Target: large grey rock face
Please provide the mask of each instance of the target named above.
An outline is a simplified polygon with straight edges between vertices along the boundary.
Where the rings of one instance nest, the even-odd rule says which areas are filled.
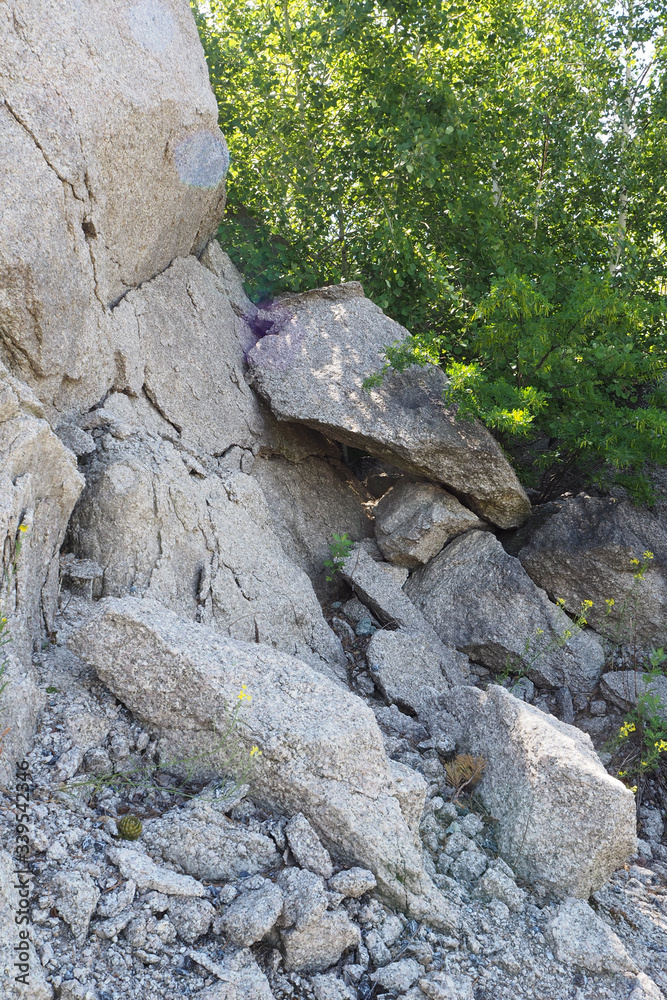
[[[413,568],[426,563],[438,553],[447,542],[457,535],[471,529],[480,529],[485,526],[483,522],[449,493],[433,483],[404,481],[392,488],[379,500],[374,509],[376,538],[380,549],[387,560],[397,565]]]
[[[276,318],[271,328],[248,355],[255,388],[267,400],[278,419],[305,423],[348,445],[355,446],[404,469],[452,487],[479,514],[504,528],[520,525],[530,513],[529,501],[500,449],[489,433],[478,422],[458,422],[442,401],[445,377],[439,368],[415,369],[387,376],[382,386],[367,393],[361,386],[366,377],[380,370],[384,363],[383,347],[404,339],[408,333],[363,295],[361,284],[354,282],[281,298],[267,313]]]
[[[326,596],[338,588],[340,579],[327,582],[324,561],[330,558],[329,544],[334,533],[347,533],[355,542],[373,535],[372,521],[363,504],[370,499],[361,485],[341,463],[312,456],[297,462],[289,462],[284,457],[256,458],[251,474],[259,483],[266,498],[274,529],[291,557],[309,576],[318,594]]]
[[[223,209],[228,152],[217,124],[217,110],[196,28],[188,7],[177,0],[97,0],[64,8],[43,0],[18,0],[0,11],[0,85],[5,103],[0,107],[0,164],[4,180],[0,216],[0,283],[5,291],[0,316],[9,354],[28,380],[61,409],[99,400],[113,379],[114,351],[107,334],[105,310],[116,303],[124,293],[163,270],[175,256],[201,251],[215,230]]]
[[[457,689],[450,698],[449,709],[461,725],[461,745],[469,752],[482,756],[488,761],[478,790],[489,812],[498,819],[497,836],[501,854],[519,876],[561,897],[574,896],[585,899],[605,882],[636,850],[635,797],[624,785],[605,771],[587,735],[517,699],[499,685],[491,685],[485,693],[470,687]]]
[[[41,699],[33,681],[30,662],[33,641],[40,638],[45,628],[52,629],[59,584],[59,553],[70,514],[85,481],[77,470],[75,457],[51,430],[39,402],[26,385],[14,378],[0,364],[0,537],[3,549],[3,578],[0,590],[0,611],[9,619],[8,632],[13,642],[4,681],[8,682],[0,700],[3,711],[0,721],[0,733],[7,728],[0,757],[0,780],[7,781],[14,762],[20,759],[32,733]]]
[[[562,638],[571,627],[571,620],[532,581],[516,558],[507,554],[496,537],[487,532],[472,531],[451,542],[429,564],[413,573],[405,585],[405,591],[435,629],[443,642],[460,650],[492,670],[500,671],[510,662],[514,669],[527,670],[529,677],[541,684],[554,687],[567,686],[576,691],[589,691],[595,687],[603,667],[604,655],[601,643],[594,634],[584,631],[577,633],[563,645]]]
[[[555,512],[549,516],[547,511],[540,517],[536,527],[526,526],[527,543],[519,550],[518,557],[533,580],[551,595],[563,599],[568,610],[576,614],[583,600],[594,601],[587,614],[591,624],[614,640],[625,644],[640,643],[663,645],[666,636],[667,608],[667,523],[664,517],[626,501],[596,498],[582,494],[570,500],[548,505]],[[636,580],[637,565],[631,559],[641,560],[645,551],[653,552],[654,557],[643,581]],[[609,614],[606,602],[609,598],[615,602]]]
[[[245,746],[258,744],[263,752],[254,780],[255,794],[267,804],[289,814],[302,812],[333,854],[372,869],[382,893],[415,915],[444,927],[456,925],[455,914],[424,872],[420,852],[395,795],[393,773],[372,711],[359,699],[335,685],[304,664],[265,646],[226,639],[202,625],[181,619],[153,601],[128,598],[103,602],[100,612],[71,639],[72,648],[96,669],[101,680],[137,715],[154,726],[184,754],[213,750],[216,744],[213,728],[225,715],[225,706],[234,703],[243,683],[252,697],[239,738]],[[208,759],[201,764],[211,772],[226,766]]]
[[[110,333],[115,349],[116,368],[115,389],[139,395],[144,391],[175,432],[176,439],[187,447],[220,456],[231,447],[251,448],[260,436],[262,425],[258,402],[243,378],[244,362],[239,336],[240,321],[209,270],[192,257],[177,259],[160,275],[127,294],[115,310],[110,321]]]
[[[104,569],[103,595],[121,596],[130,590],[159,600],[183,616],[207,622],[234,638],[265,643],[304,659],[336,678],[345,679],[345,658],[340,642],[326,623],[309,579],[286,555],[271,527],[271,518],[259,485],[246,474],[210,475],[192,473],[192,462],[185,453],[179,453],[171,442],[145,435],[143,441],[134,435],[123,441],[109,436],[104,447],[89,462],[86,489],[72,517],[69,537],[76,554],[96,560]]]

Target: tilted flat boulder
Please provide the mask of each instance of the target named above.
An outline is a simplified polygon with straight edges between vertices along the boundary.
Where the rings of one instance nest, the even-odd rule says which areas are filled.
[[[218,745],[213,728],[226,717],[226,705],[235,704],[243,683],[252,699],[244,714],[244,725],[238,730],[239,740],[249,749],[254,743],[263,750],[253,782],[253,797],[288,814],[303,813],[332,854],[373,870],[384,897],[421,918],[449,928],[456,924],[455,914],[425,873],[416,839],[401,811],[390,766],[373,713],[360,699],[335,685],[303,663],[260,644],[249,644],[227,639],[197,623],[183,620],[154,601],[129,598],[104,600],[100,611],[70,639],[71,648],[95,669],[101,680],[136,714],[187,754],[210,751]],[[229,758],[218,762],[209,757],[200,763],[208,769],[229,767]]]
[[[363,603],[369,608],[382,624],[395,628],[403,628],[430,636],[437,642],[437,637],[431,625],[422,613],[406,594],[401,585],[394,579],[390,564],[383,564],[374,559],[364,544],[355,544],[339,567],[341,575],[353,588]]]
[[[458,688],[449,698],[448,709],[461,725],[460,745],[469,752],[484,757],[487,763],[478,790],[488,811],[498,820],[496,833],[501,855],[521,877],[561,897],[574,896],[585,899],[608,880],[612,873],[636,852],[636,820],[634,795],[619,781],[606,772],[594,750],[589,736],[514,697],[500,685],[490,685],[486,693],[472,687]]]
[[[271,517],[259,485],[245,473],[207,474],[187,457],[170,442],[144,433],[118,439],[108,435],[105,447],[89,459],[86,488],[71,518],[68,542],[79,556],[96,560],[104,569],[103,596],[121,596],[131,591],[158,599],[182,616],[202,621],[237,639],[266,643],[307,661],[335,678],[346,681],[345,656],[339,640],[327,625],[308,577],[285,553],[271,525]]]
[[[96,403],[112,384],[115,372],[114,346],[109,337],[106,312],[129,290],[162,271],[177,256],[200,252],[214,232],[224,209],[228,150],[217,125],[218,111],[190,7],[177,0],[88,0],[84,4],[55,5],[47,0],[16,0],[0,10],[0,170],[4,179],[0,196],[0,285],[3,289],[0,321],[17,367],[44,399],[63,411]]]
[[[525,529],[526,542],[516,554],[533,580],[550,594],[563,599],[568,610],[575,614],[584,599],[594,601],[587,614],[592,625],[615,641],[630,645],[637,641],[658,646],[663,645],[667,634],[667,523],[664,515],[667,505],[662,504],[664,514],[610,498],[601,499],[581,494],[569,500],[548,505],[549,510],[537,515],[535,528],[529,521]],[[643,552],[653,552],[644,580],[636,580],[637,566],[632,560],[643,561]],[[611,608],[606,604],[609,599],[615,601]]]
[[[266,313],[276,318],[270,329],[248,355],[254,386],[279,419],[304,423],[341,442],[364,450],[390,463],[453,488],[475,512],[504,528],[520,525],[530,513],[530,503],[496,441],[480,423],[456,421],[454,412],[442,401],[447,379],[437,367],[417,368],[387,375],[382,385],[368,392],[361,387],[366,378],[382,369],[385,361],[383,348],[407,337],[407,331],[382,313],[381,309],[364,296],[360,283],[352,282],[282,298]]]
[[[434,483],[412,482],[405,480],[392,488],[379,500],[374,509],[376,538],[379,547],[386,559],[394,564],[412,569],[426,563],[437,554],[448,541],[467,530],[484,528],[485,524],[452,495]]]
[[[528,576],[518,559],[507,554],[498,540],[489,532],[471,531],[452,541],[430,563],[414,572],[405,584],[405,592],[434,628],[443,642],[458,649],[494,671],[501,671],[509,664],[513,671],[527,671],[529,677],[540,684],[552,687],[567,686],[576,691],[590,691],[595,687],[603,667],[604,653],[599,639],[591,632],[581,631],[563,644],[563,637],[572,627],[572,621]]]

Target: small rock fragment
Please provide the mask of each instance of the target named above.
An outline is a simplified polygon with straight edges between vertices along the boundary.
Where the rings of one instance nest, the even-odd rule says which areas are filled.
[[[94,925],[93,931],[96,936],[105,939],[110,939],[121,933],[128,925],[135,915],[134,911],[130,908],[119,912],[113,916]]]
[[[329,900],[322,877],[310,871],[294,867],[285,869],[278,877],[278,882],[284,894],[284,900],[282,922],[286,928],[293,925],[300,929],[320,918],[327,908]]]
[[[358,867],[355,867],[338,873],[329,879],[328,885],[331,890],[340,894],[346,897],[357,898],[376,887],[377,882],[373,873],[365,869]]]
[[[593,973],[616,973],[625,971],[636,972],[637,968],[618,936],[595,912],[583,899],[568,898],[559,907],[549,926],[549,935],[553,942],[556,955],[560,961],[577,966]]]
[[[100,896],[100,892],[90,875],[75,871],[58,873],[55,880],[56,896],[55,905],[62,919],[69,924],[75,937],[77,943],[80,947],[86,939],[91,917],[95,910]]]
[[[486,855],[475,846],[462,852],[456,860],[450,865],[450,874],[459,881],[470,882],[480,877],[486,870],[488,862]]]
[[[106,918],[113,917],[131,905],[134,900],[137,886],[133,880],[129,880],[120,888],[112,892],[101,896],[97,906],[96,915]]]
[[[235,945],[247,947],[262,939],[273,927],[283,911],[283,893],[277,885],[267,882],[260,889],[247,891],[232,902],[222,916],[221,925],[224,934]]]
[[[178,874],[156,864],[146,855],[128,848],[110,848],[107,852],[107,856],[112,864],[117,865],[124,877],[133,880],[139,889],[152,889],[170,895],[190,897],[205,897],[206,891],[202,885],[190,876]]]
[[[490,863],[488,868],[478,883],[477,891],[482,898],[490,900],[494,899],[502,901],[512,912],[520,912],[524,906],[526,892],[518,887],[513,878],[506,873],[505,869],[511,872],[508,866],[499,859]]]
[[[323,846],[316,833],[304,815],[298,812],[290,820],[285,827],[285,831],[290,848],[300,866],[306,868],[327,879],[333,874],[333,867],[329,853]]]
[[[344,981],[333,974],[327,974],[314,976],[311,983],[315,997],[319,1000],[355,1000],[357,994],[347,986]],[[349,966],[347,966],[345,971],[349,970]]]
[[[474,1000],[473,984],[467,976],[453,975],[437,972],[426,978],[420,979],[418,985],[423,994],[431,1000]]]
[[[453,495],[434,483],[416,482],[404,479],[391,488],[374,507],[376,539],[384,557],[397,566],[413,568],[426,563],[438,553],[447,541],[467,530],[485,528],[484,523],[474,513],[463,506]]]
[[[187,944],[192,944],[200,937],[207,933],[215,915],[215,910],[211,903],[206,900],[173,898],[169,904],[169,917],[179,937]]]
[[[346,950],[360,945],[360,935],[358,926],[350,920],[343,910],[325,913],[317,920],[298,930],[296,928],[280,932],[284,948],[286,969],[307,972],[322,972],[337,962]]]
[[[413,985],[422,974],[422,967],[415,959],[402,959],[388,965],[372,974],[370,978],[388,991],[403,993]]]

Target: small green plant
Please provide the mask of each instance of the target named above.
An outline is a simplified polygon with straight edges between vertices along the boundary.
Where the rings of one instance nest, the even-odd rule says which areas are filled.
[[[132,841],[139,839],[143,831],[143,826],[142,822],[137,816],[128,813],[120,818],[117,823],[118,836],[122,839]]]
[[[605,599],[606,609],[605,616],[607,624],[599,628],[605,647],[605,657],[610,669],[615,669],[615,661],[620,658],[628,669],[636,670],[640,656],[636,629],[637,613],[641,596],[642,585],[648,571],[651,567],[654,556],[653,552],[647,550],[642,553],[642,558],[635,557],[630,560],[633,570],[633,584],[619,607],[613,598]],[[654,650],[655,655],[664,654],[664,650]]]
[[[636,705],[626,716],[617,736],[609,746],[616,759],[618,777],[636,793],[646,775],[653,774],[663,768],[667,769],[667,709],[659,695],[647,688],[637,698]]]
[[[347,532],[338,534],[334,533],[332,537],[332,541],[329,545],[330,554],[330,558],[324,561],[324,566],[328,571],[325,579],[329,582],[333,580],[336,573],[340,571],[345,561],[350,554],[354,544],[353,540],[349,536]]]
[[[545,629],[537,628],[534,638],[528,637],[525,642],[523,656],[519,657],[508,656],[504,667],[497,677],[498,683],[512,679],[514,684],[527,675],[540,659],[557,649],[562,648],[587,625],[586,613],[593,605],[593,601],[586,600],[581,603],[581,608],[577,617],[569,622],[562,632],[552,634],[550,638],[546,636]],[[564,601],[560,598],[557,603],[564,612]]]

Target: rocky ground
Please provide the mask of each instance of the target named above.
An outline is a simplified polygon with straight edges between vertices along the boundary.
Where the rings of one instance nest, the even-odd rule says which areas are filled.
[[[386,346],[410,337],[352,282],[288,295],[259,307],[246,297],[242,277],[214,237],[223,214],[229,156],[194,19],[183,0],[55,4],[50,0],[17,0],[0,6],[0,157],[7,180],[0,220],[3,352],[0,367],[0,647],[11,637],[0,665],[0,994],[10,1000],[289,1000],[372,1000],[379,996],[417,1000],[659,1000],[667,995],[666,785],[647,779],[636,797],[616,776],[624,763],[606,747],[643,692],[657,698],[667,680],[635,672],[647,659],[613,660],[608,643],[648,651],[667,646],[667,501],[637,508],[625,497],[583,492],[533,506],[498,442],[480,422],[458,421],[439,366],[397,371],[366,392],[367,379],[385,367]],[[221,749],[219,726],[233,703],[244,722]],[[455,784],[464,755],[483,775],[477,788]],[[25,758],[30,801],[22,808],[14,768]],[[229,784],[232,759],[241,761],[242,782]]]
[[[424,725],[385,702],[374,685],[363,653],[379,622],[356,598],[337,602],[328,610],[349,654],[351,683],[374,710],[390,757],[420,772],[429,786],[420,830],[427,869],[461,917],[455,933],[441,933],[384,905],[374,897],[375,877],[361,868],[338,870],[305,818],[301,824],[254,806],[252,786],[230,792],[215,786],[176,792],[164,772],[154,770],[156,745],[91,670],[66,649],[67,638],[89,611],[87,602],[63,590],[54,643],[33,658],[47,701],[28,760],[32,776],[30,909],[36,951],[44,979],[64,1000],[168,1000],[199,995],[204,1000],[238,997],[314,997],[320,1000],[388,995],[433,1000],[660,998],[667,989],[667,851],[660,811],[666,804],[655,787],[656,805],[644,809],[640,856],[620,870],[589,903],[534,894],[498,856],[494,821],[474,798],[454,802],[444,766],[454,747],[436,747]],[[574,705],[576,722],[603,734],[598,719],[616,725],[614,710],[600,697]],[[135,843],[118,839],[116,821],[129,811],[143,819],[145,832]],[[136,788],[103,787],[93,794],[96,773],[128,773]],[[11,798],[3,793],[2,842],[12,843],[14,817]],[[558,705],[527,687],[546,712]]]

